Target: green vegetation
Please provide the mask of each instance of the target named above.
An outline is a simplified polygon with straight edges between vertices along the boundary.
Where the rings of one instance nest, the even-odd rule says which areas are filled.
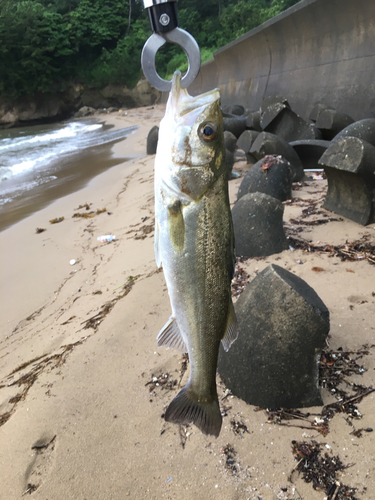
[[[18,97],[36,92],[56,91],[74,81],[99,88],[109,83],[123,83],[130,87],[134,86],[141,75],[140,58],[143,45],[151,33],[147,14],[144,10],[142,0],[0,0],[0,94],[4,97]],[[299,0],[178,0],[179,25],[195,37],[201,49],[203,63],[210,59],[215,50],[243,34],[296,3]],[[186,58],[181,48],[167,43],[159,52],[157,58],[157,67],[160,74],[169,78],[176,69],[187,70]]]

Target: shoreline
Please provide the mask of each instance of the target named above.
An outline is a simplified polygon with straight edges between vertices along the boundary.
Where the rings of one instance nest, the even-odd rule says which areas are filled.
[[[356,464],[340,473],[339,482],[358,488],[358,498],[368,498],[367,493],[375,488],[374,463],[375,435],[371,432],[357,438],[343,413],[332,418],[328,435],[323,437],[315,428],[301,429],[292,421],[283,427],[268,421],[265,413],[227,394],[218,377],[219,398],[226,411],[219,439],[202,435],[194,426],[178,426],[166,423],[162,417],[179,384],[186,384],[189,370],[184,372],[182,354],[172,349],[156,349],[156,335],[170,315],[170,305],[163,275],[156,267],[153,244],[154,225],[153,156],[146,156],[146,136],[151,127],[161,120],[164,106],[158,105],[153,110],[145,108],[128,110],[128,115],[107,117],[122,127],[138,123],[141,127],[124,141],[114,146],[114,155],[122,156],[125,147],[131,152],[131,158],[95,177],[82,189],[60,199],[0,233],[1,265],[0,318],[0,413],[6,421],[0,428],[0,465],[2,472],[0,487],[4,499],[17,499],[27,492],[36,500],[122,500],[126,498],[143,499],[276,500],[322,500],[325,493],[304,482],[296,472],[287,480],[297,464],[292,453],[292,440],[320,442],[330,456],[338,455],[345,465]],[[348,375],[348,381],[369,386],[375,386],[375,330],[373,324],[375,297],[375,267],[364,261],[343,261],[330,255],[287,250],[279,254],[259,259],[250,259],[241,264],[252,279],[270,263],[276,263],[305,280],[319,295],[330,311],[331,326],[329,348],[356,351],[367,345],[369,353],[357,361],[368,370],[361,375]],[[316,243],[342,244],[362,238],[366,233],[375,240],[375,224],[364,227],[341,217],[323,225],[303,226],[299,235]],[[284,219],[288,226],[312,200],[322,202],[326,188],[326,180],[294,184],[293,203],[285,205]],[[356,429],[374,427],[375,396],[372,392],[357,406],[363,415],[362,420],[350,419]],[[248,167],[245,162],[237,162],[234,169],[243,176],[229,182],[231,205],[235,201],[238,188]],[[72,217],[86,202],[95,214],[92,218]],[[166,389],[151,383],[155,376],[162,376],[172,383]],[[235,433],[232,421],[241,422],[249,430],[242,435]],[[117,239],[110,243],[99,243],[97,236],[115,234]],[[327,389],[322,389],[324,405],[336,400]],[[233,467],[228,466],[227,446],[234,449]],[[302,410],[319,416],[321,406]],[[64,222],[51,225],[49,219],[65,216]],[[47,228],[45,232],[36,235],[35,227]],[[313,272],[314,267],[321,267],[323,272]]]
[[[11,202],[9,207],[0,211],[0,232],[49,205],[58,199],[80,190],[86,186],[98,175],[114,167],[127,161],[129,157],[135,157],[126,153],[132,149],[131,145],[127,147],[127,140],[135,132],[131,132],[126,138],[84,149],[64,159],[61,167],[54,173],[55,179],[51,183],[43,184],[33,188],[30,192],[26,191]],[[99,114],[89,117],[89,121],[94,121],[106,127],[116,129],[129,127],[120,122],[125,113],[117,112],[107,116]],[[83,120],[79,118],[60,122],[67,123]],[[131,118],[126,121],[131,123],[130,127],[134,126],[134,122]],[[152,111],[154,107],[140,108],[144,111],[146,109]],[[129,110],[130,114],[135,110]],[[118,143],[119,147],[115,148]]]

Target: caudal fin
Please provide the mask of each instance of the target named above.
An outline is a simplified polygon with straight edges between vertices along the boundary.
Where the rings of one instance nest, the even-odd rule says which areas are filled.
[[[165,419],[166,421],[178,424],[185,424],[194,423],[204,434],[218,437],[220,433],[222,422],[222,418],[219,405],[217,398],[216,397],[212,403],[205,403],[199,402],[189,395],[189,389],[186,385],[173,400],[168,407],[165,414]]]

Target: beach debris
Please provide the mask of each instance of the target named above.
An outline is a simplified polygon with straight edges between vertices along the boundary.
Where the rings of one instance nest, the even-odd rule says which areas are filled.
[[[232,297],[238,297],[242,293],[246,286],[250,281],[250,275],[240,266],[241,260],[240,258],[237,258],[234,275],[232,281],[231,285],[232,289]]]
[[[170,372],[162,373],[156,376],[152,373],[151,378],[145,385],[146,388],[147,386],[150,393],[150,397],[152,395],[156,396],[155,390],[158,388],[169,391],[175,388],[178,383],[177,379],[172,378]]]
[[[192,422],[205,434],[219,436],[222,419],[217,393],[216,382],[217,355],[221,339],[227,351],[237,336],[236,320],[230,290],[231,276],[234,265],[233,235],[228,194],[227,165],[224,159],[224,143],[219,91],[215,89],[200,96],[192,97],[181,86],[181,73],[175,72],[164,118],[160,125],[158,149],[155,161],[155,254],[158,267],[162,265],[171,302],[173,314],[158,335],[158,346],[174,347],[183,352],[189,352],[191,371],[188,383],[172,401],[165,412],[165,421],[185,425]]]
[[[117,237],[112,235],[108,234],[110,235],[104,235],[97,237],[97,240],[103,243],[109,243],[115,240],[116,238]]]
[[[91,205],[93,204],[91,203],[85,202],[85,203],[81,205],[80,203],[79,207],[74,209],[75,210],[77,210],[85,208],[87,210],[89,210]]]
[[[71,259],[69,263],[70,263],[71,266],[75,265],[77,261],[75,259]]]
[[[234,417],[230,421],[230,425],[231,429],[235,435],[241,438],[243,438],[244,433],[249,433],[248,427],[246,425],[240,417],[238,419]]]
[[[27,490],[24,491],[21,496],[23,496],[27,494],[30,494],[37,490],[40,485],[36,485],[31,483],[28,483],[27,486]]]
[[[63,216],[61,217],[57,217],[48,221],[52,224],[56,224],[61,222],[66,218]]]
[[[228,443],[222,448],[221,452],[224,458],[224,467],[226,472],[234,476],[236,476],[244,472],[237,457],[237,452],[232,444]]]
[[[180,387],[182,379],[184,375],[187,370],[188,365],[189,361],[189,357],[188,353],[184,353],[182,356],[181,360],[178,362],[181,363],[181,368],[179,371],[180,377],[178,385]]]
[[[39,234],[47,230],[45,228],[41,228],[37,227],[36,230],[36,234]]]
[[[106,212],[106,208],[105,207],[101,209],[97,209],[95,213],[95,211],[91,211],[86,213],[82,213],[78,212],[72,215],[72,218],[92,218],[96,215]]]
[[[132,237],[136,240],[143,240],[145,239],[154,231],[155,227],[155,221],[153,220],[150,224],[146,225],[142,225],[140,228],[140,223],[134,224],[136,225],[131,225],[131,227],[136,229],[130,229],[130,230],[126,232],[126,234],[130,234],[135,233]],[[142,223],[143,222],[148,218],[146,217],[142,219]]]
[[[375,264],[375,242],[370,242],[371,234],[366,234],[361,237],[361,239],[350,242],[347,240],[345,244],[339,245],[332,245],[326,244],[324,245],[314,244],[310,241],[300,238],[296,238],[290,235],[288,237],[289,242],[294,249],[300,249],[306,252],[316,252],[329,255],[329,257],[338,257],[343,261],[355,261],[366,260],[371,264]]]
[[[344,465],[338,455],[334,456],[325,451],[323,455],[323,444],[317,442],[312,440],[311,443],[303,441],[302,442],[292,441],[292,451],[295,458],[298,462],[290,475],[289,479],[292,483],[292,478],[294,471],[300,472],[305,482],[312,483],[314,490],[321,489],[327,494],[327,500],[357,500],[355,494],[357,488],[350,487],[345,485],[338,480],[337,472],[344,470],[355,464]]]
[[[362,418],[362,414],[358,409],[357,404],[366,396],[375,391],[375,388],[353,383],[347,378],[353,375],[361,375],[367,370],[357,361],[364,356],[370,354],[370,348],[375,346],[364,345],[360,349],[353,351],[345,351],[341,348],[334,351],[332,350],[323,349],[319,363],[319,385],[328,390],[337,398],[337,402],[331,403],[323,406],[320,415],[307,413],[303,413],[299,410],[287,409],[283,408],[276,410],[266,410],[266,414],[269,422],[280,425],[310,429],[314,429],[323,435],[327,435],[329,431],[329,422],[338,413],[348,415],[347,423],[355,430],[350,433],[360,438],[363,430],[370,432],[365,429],[359,429],[356,431],[351,421],[354,419],[358,420]],[[290,423],[291,420],[298,420],[298,423]],[[347,392],[349,387],[352,392]],[[290,422],[282,422],[286,420]]]

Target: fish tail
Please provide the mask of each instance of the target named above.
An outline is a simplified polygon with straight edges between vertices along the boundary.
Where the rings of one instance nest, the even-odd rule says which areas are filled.
[[[222,422],[222,418],[217,396],[210,402],[199,402],[197,396],[189,388],[187,384],[172,401],[168,407],[165,414],[165,420],[172,423],[181,424],[185,424],[194,423],[204,434],[218,437],[220,433]]]

